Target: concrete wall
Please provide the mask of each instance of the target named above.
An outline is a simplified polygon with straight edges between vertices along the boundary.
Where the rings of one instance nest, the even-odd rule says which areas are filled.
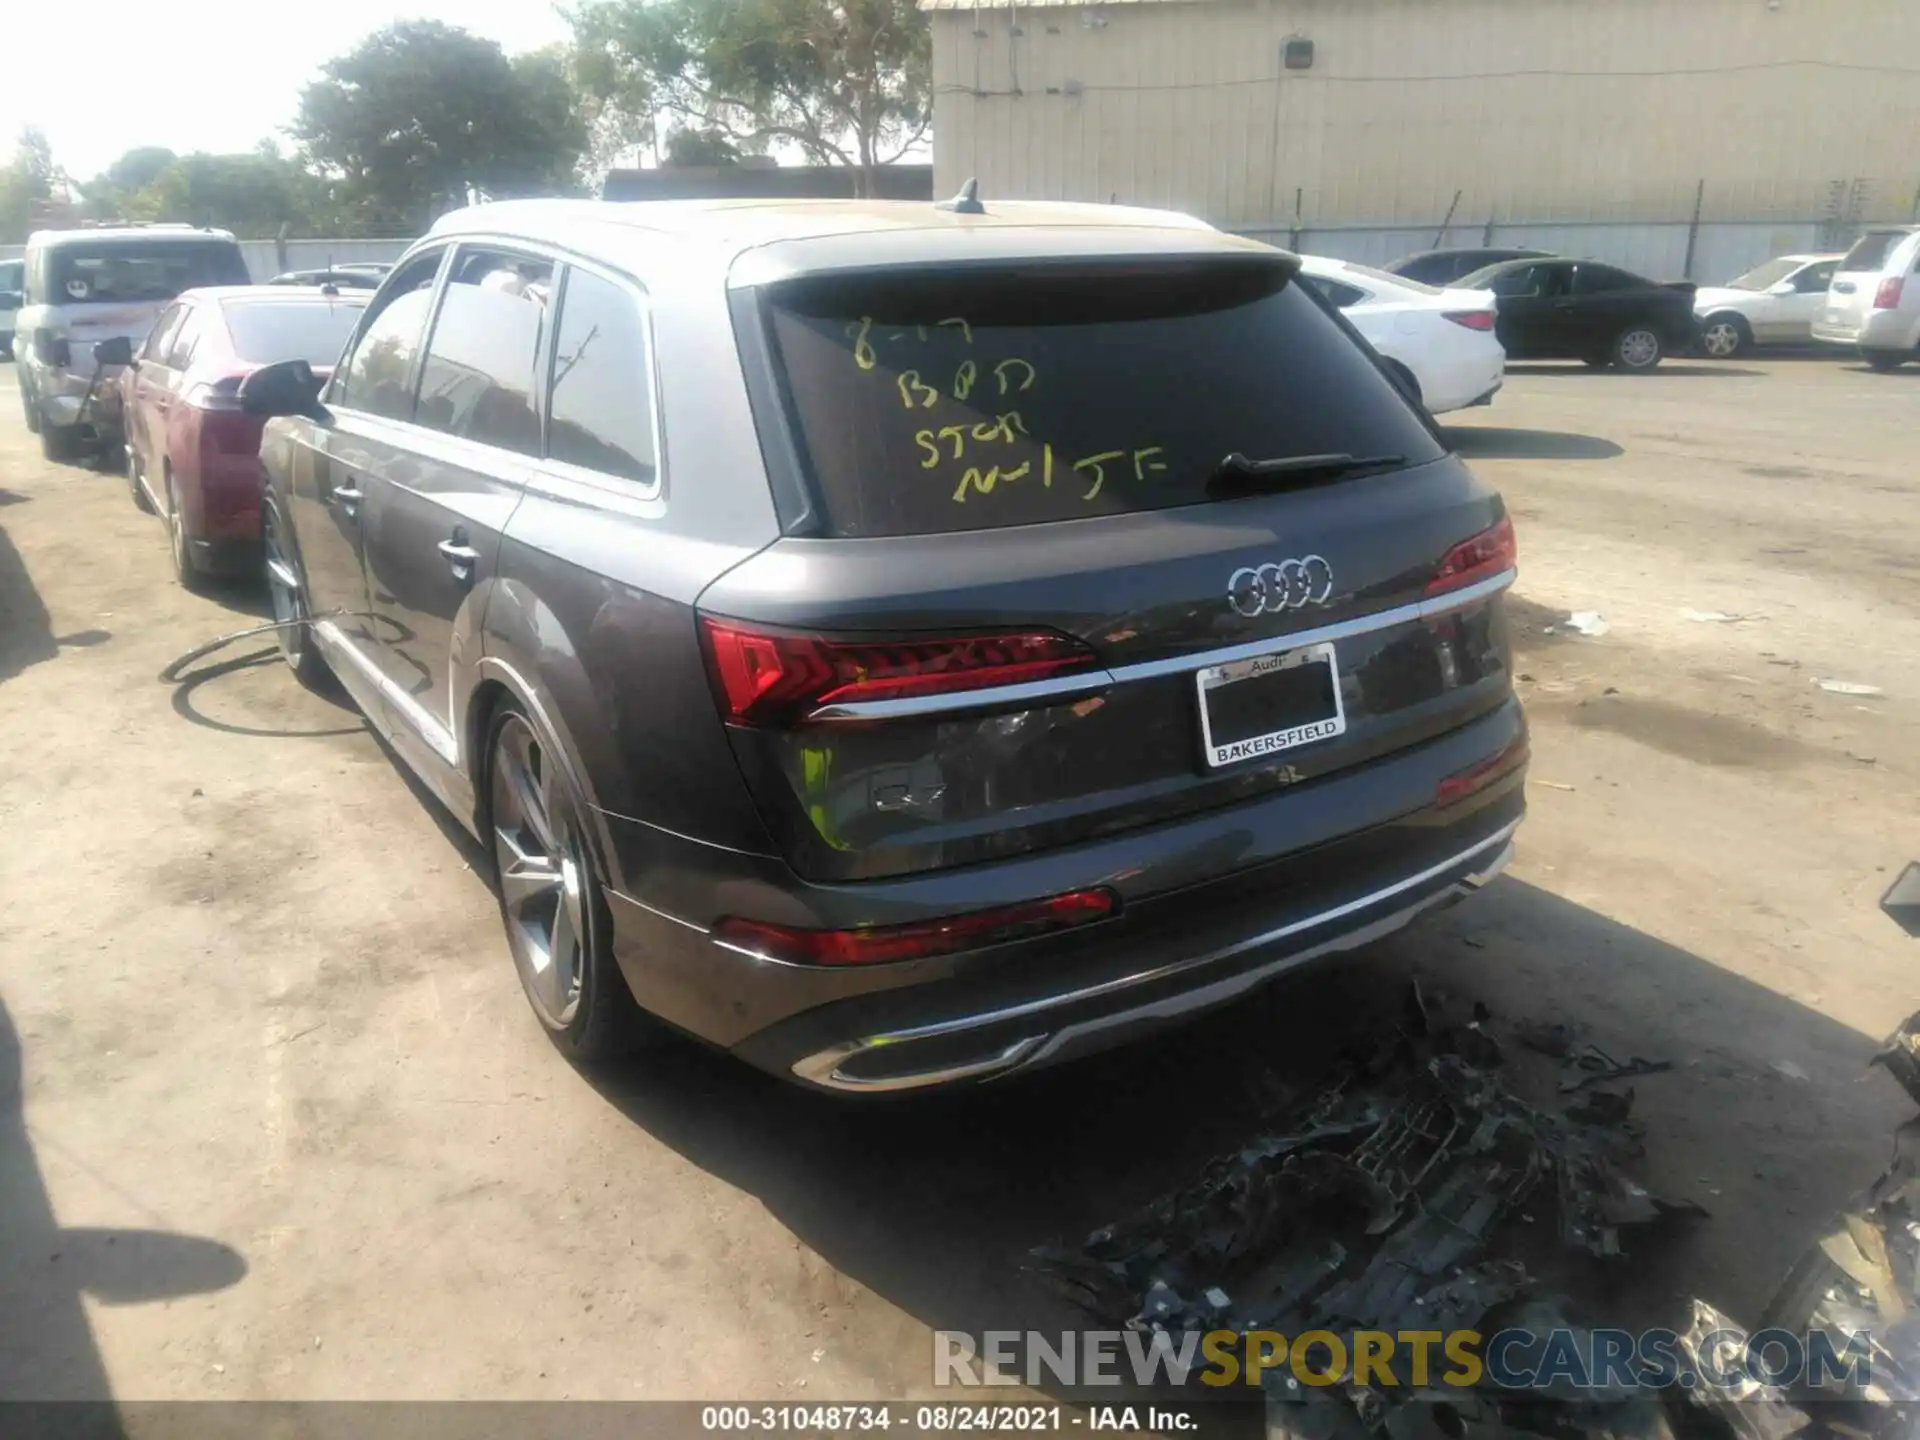
[[[1908,219],[1920,190],[1920,2],[1908,0],[1252,0],[1087,5],[933,0],[935,192],[945,195],[976,174],[984,195],[1124,202],[1182,209],[1238,231],[1406,230],[1410,249],[1428,245],[1455,196],[1460,240],[1494,219],[1499,239],[1522,239],[1518,227],[1553,226],[1585,244],[1592,225],[1685,226],[1704,178],[1703,220],[1799,232],[1825,224],[1830,238],[1870,220]],[[1312,69],[1283,70],[1281,52],[1288,37],[1314,41]],[[1712,244],[1743,255],[1770,249],[1730,234]],[[1665,235],[1636,239],[1622,255],[1672,248]],[[1715,273],[1731,262],[1696,260],[1697,273]]]

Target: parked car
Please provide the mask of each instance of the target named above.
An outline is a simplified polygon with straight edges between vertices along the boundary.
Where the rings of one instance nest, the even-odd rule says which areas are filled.
[[[212,573],[259,573],[262,417],[244,411],[237,397],[243,379],[264,364],[297,359],[324,376],[339,354],[369,298],[361,292],[232,287],[189,290],[164,310],[136,354],[123,339],[101,345],[106,357],[127,365],[119,380],[127,475],[135,504],[166,519],[175,574],[190,589]]]
[[[276,286],[331,286],[341,289],[377,289],[385,272],[381,268],[340,266],[335,268],[291,271],[276,276],[266,283]]]
[[[1551,252],[1522,248],[1463,248],[1424,251],[1406,256],[1383,267],[1389,273],[1430,285],[1445,286],[1487,266],[1509,260],[1551,257]]]
[[[1369,267],[1315,256],[1302,256],[1300,280],[1318,290],[1339,309],[1394,370],[1412,396],[1434,414],[1489,403],[1502,383],[1505,355],[1495,334],[1496,314],[1492,292],[1435,288]]]
[[[17,314],[23,303],[24,260],[0,260],[0,358],[12,358]]]
[[[1461,288],[1492,289],[1498,300],[1497,334],[1510,359],[1578,358],[1595,367],[1611,365],[1629,371],[1650,372],[1667,352],[1691,349],[1697,336],[1691,283],[1660,284],[1603,263],[1557,259],[1511,261],[1489,266],[1460,280]]]
[[[1856,346],[1863,360],[1876,370],[1890,370],[1913,358],[1920,345],[1920,225],[1868,229],[1846,253],[1833,279],[1825,306],[1813,325],[1814,338],[1824,342]]]
[[[97,414],[91,403],[96,392],[93,345],[118,336],[136,343],[145,337],[161,310],[184,290],[205,285],[246,284],[250,280],[240,248],[231,233],[158,224],[150,226],[35,232],[29,239],[24,260],[24,305],[17,315],[18,381],[27,428],[40,436],[43,453],[50,459],[70,459],[92,441],[109,449],[120,440],[111,411]]]
[[[1513,529],[1498,495],[1474,477],[1322,303],[1293,282],[1296,258],[1167,212],[991,201],[981,214],[897,201],[640,205],[528,200],[444,216],[383,284],[323,393],[300,362],[261,368],[240,385],[242,404],[265,415],[267,574],[288,660],[303,679],[331,670],[434,794],[495,856],[506,937],[533,1011],[566,1054],[587,1060],[619,1047],[638,1006],[771,1072],[827,1090],[871,1093],[985,1078],[1060,1060],[1244,994],[1288,965],[1362,944],[1476,888],[1503,865],[1522,812],[1527,729],[1513,691],[1503,596],[1515,573]]]
[[[1703,287],[1695,293],[1694,310],[1699,322],[1700,349],[1709,356],[1728,359],[1756,345],[1803,343],[1811,338],[1812,324],[1826,300],[1828,288],[1842,257],[1832,254],[1787,255],[1770,260],[1719,287]]]

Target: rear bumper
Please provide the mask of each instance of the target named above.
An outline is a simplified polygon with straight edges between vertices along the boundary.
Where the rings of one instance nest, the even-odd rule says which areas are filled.
[[[1079,1055],[1222,1003],[1311,958],[1364,944],[1468,892],[1497,870],[1524,809],[1524,771],[1517,770],[1467,800],[1441,810],[1432,804],[1438,782],[1502,750],[1525,731],[1517,702],[1512,700],[1428,744],[1298,789],[1087,844],[896,880],[820,886],[801,881],[777,859],[716,849],[607,815],[617,891],[610,896],[616,957],[638,1001],[669,1022],[774,1073],[821,1088],[868,1093],[979,1079]],[[1121,914],[1099,924],[961,955],[858,968],[784,964],[713,940],[706,929],[722,913],[832,928],[965,911],[1101,885],[1121,896]]]
[[[1835,323],[1821,318],[1812,324],[1813,339],[1826,343],[1848,345],[1869,349],[1906,350],[1915,348],[1920,316],[1897,310],[1878,310],[1868,312],[1857,320]]]
[[[1233,1001],[1287,970],[1321,957],[1367,945],[1399,930],[1423,914],[1471,895],[1500,873],[1511,859],[1517,817],[1466,849],[1376,888],[1279,921],[1266,930],[1193,953],[1173,947],[1158,961],[1143,953],[1134,968],[1063,991],[1005,1005],[981,1007],[929,1021],[861,1029],[785,1064],[792,1075],[803,1082],[840,1092],[879,1093],[988,1079],[1093,1053]],[[786,1060],[788,1045],[776,1034],[754,1045],[769,1069]],[[819,1029],[824,1016],[794,1027],[795,1036]]]

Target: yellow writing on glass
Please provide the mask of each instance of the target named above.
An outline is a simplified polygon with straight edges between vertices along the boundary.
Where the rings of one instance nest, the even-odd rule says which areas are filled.
[[[941,454],[935,439],[935,433],[930,429],[922,429],[916,432],[915,441],[927,454],[927,458],[921,461],[921,469],[934,469],[941,461]]]
[[[1018,357],[1011,357],[993,366],[998,383],[998,393],[1002,396],[1008,395],[1011,383],[1008,372],[1014,367],[1019,367],[1020,381],[1015,389],[1019,392],[1023,392],[1031,388],[1037,376],[1037,372],[1032,364],[1026,360]]]
[[[964,402],[969,396],[977,379],[978,368],[975,362],[970,359],[962,362],[956,373],[953,392],[956,399]]]
[[[931,408],[939,399],[939,392],[932,386],[925,384],[916,370],[906,370],[897,377],[897,387],[906,409]]]
[[[877,362],[877,356],[870,340],[873,323],[872,317],[864,316],[857,322],[849,323],[845,332],[855,340],[854,357],[859,368],[863,371],[873,371]]]
[[[1029,434],[1024,421],[1018,410],[996,416],[993,421],[976,424],[971,429],[972,438],[979,441],[999,440],[1008,444],[1016,443],[1016,432],[1021,435]]]
[[[1154,446],[1135,450],[1133,456],[1136,479],[1144,480],[1147,474],[1167,471],[1169,467],[1159,457],[1164,454],[1163,447]]]
[[[1008,483],[1024,477],[1031,471],[1030,462],[1023,462],[1019,467],[1002,471],[998,466],[988,468],[984,473],[977,467],[969,467],[963,474],[953,496],[954,503],[964,503],[967,492],[970,488],[983,495],[992,493],[997,484]]]
[[[1091,501],[1097,497],[1103,487],[1105,478],[1105,462],[1125,458],[1126,452],[1116,450],[1104,452],[1075,461],[1075,470],[1085,471],[1091,468],[1092,474],[1092,485],[1082,498],[1087,501]]]
[[[971,327],[968,321],[961,317],[949,317],[938,322],[940,326],[958,327],[966,343],[970,345],[972,341]]]

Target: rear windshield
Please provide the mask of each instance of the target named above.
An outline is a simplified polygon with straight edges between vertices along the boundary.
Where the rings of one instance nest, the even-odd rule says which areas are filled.
[[[1848,251],[1840,267],[1844,272],[1879,271],[1885,266],[1893,251],[1906,237],[1908,232],[1895,230],[1867,231]]]
[[[63,244],[48,251],[44,266],[48,286],[40,302],[53,305],[170,300],[186,289],[205,286],[249,283],[250,278],[237,244],[230,241],[175,241]]]
[[[363,303],[309,301],[284,304],[250,299],[223,305],[224,315],[236,354],[243,360],[265,364],[285,360],[303,359],[313,366],[331,366],[338,360],[347,338],[364,309]]]
[[[1404,455],[1410,465],[1438,459],[1443,449],[1370,358],[1316,299],[1272,262],[1261,260],[932,274],[922,270],[790,281],[773,289],[772,331],[799,434],[829,531],[842,536],[886,536],[986,529],[1202,503],[1211,472],[1233,451],[1258,459],[1345,452],[1359,456]]]

